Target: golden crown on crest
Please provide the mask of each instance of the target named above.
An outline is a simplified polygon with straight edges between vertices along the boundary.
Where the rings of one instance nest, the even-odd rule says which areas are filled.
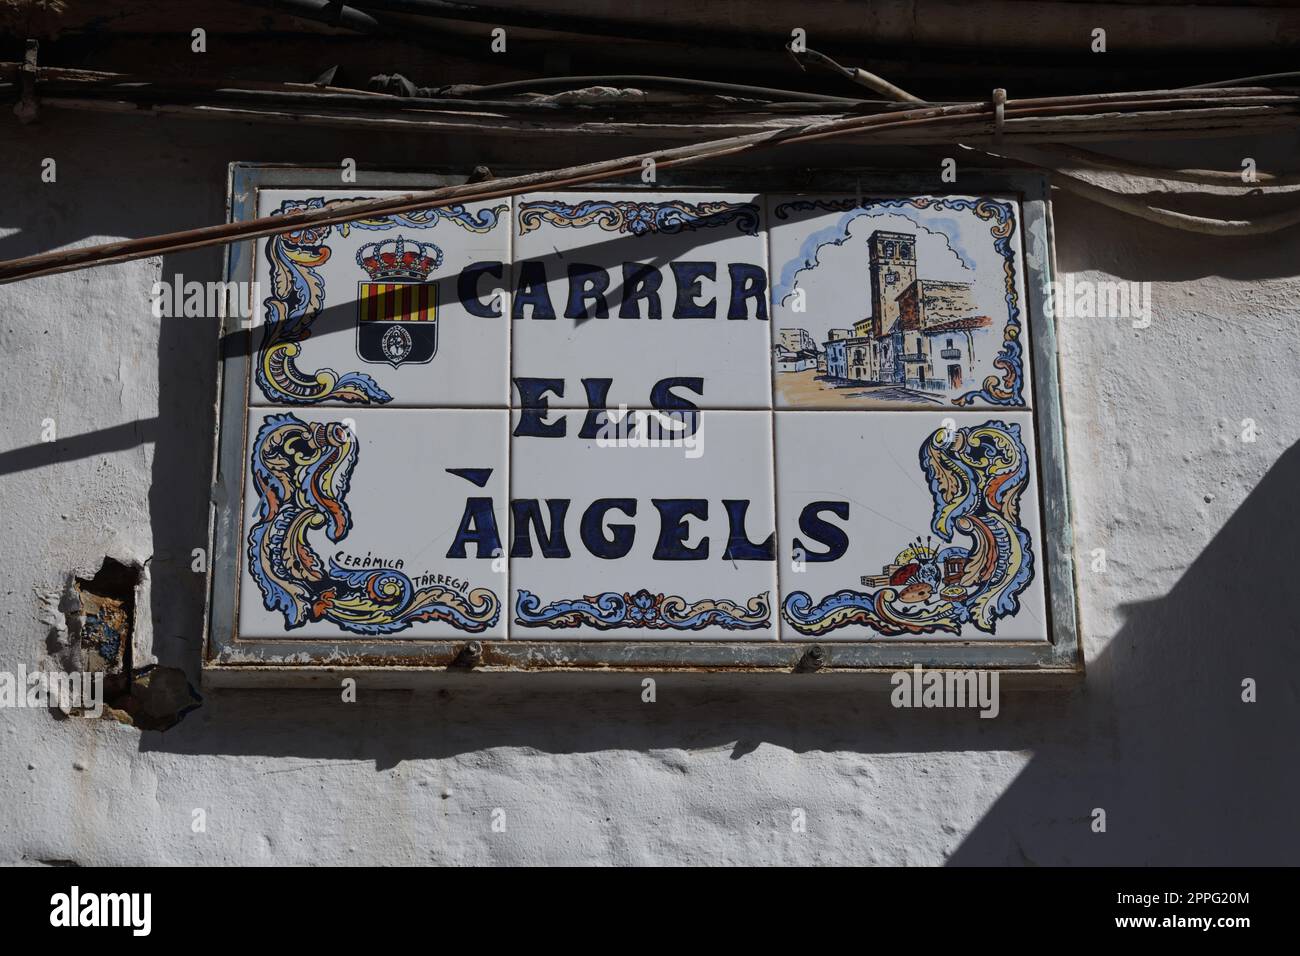
[[[408,239],[399,236],[362,245],[356,254],[356,261],[374,281],[398,279],[425,281],[431,272],[443,262],[443,252],[437,245]]]

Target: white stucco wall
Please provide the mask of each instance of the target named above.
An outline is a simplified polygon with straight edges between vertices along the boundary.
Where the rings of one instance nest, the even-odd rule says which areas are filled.
[[[1296,489],[1300,489],[1300,260],[1296,231],[1243,240],[1176,234],[1061,195],[1054,206],[1060,271],[1152,282],[1154,319],[1145,331],[1116,320],[1065,320],[1059,334],[1088,677],[1071,689],[1021,691],[1004,681],[1001,715],[891,709],[887,687],[818,686],[817,679],[660,681],[657,704],[642,704],[638,677],[594,687],[550,681],[444,692],[368,692],[347,706],[333,692],[208,690],[203,706],[166,734],[24,710],[0,710],[0,863],[72,860],[82,863],[434,862],[487,863],[1246,863],[1294,861],[1299,842],[1292,817],[1297,771]],[[151,317],[147,295],[157,277],[219,278],[220,254],[206,250],[0,287],[0,670],[42,658],[57,598],[70,572],[93,573],[104,554],[150,562],[153,644],[160,661],[197,673],[204,581],[190,571],[190,550],[204,543],[217,351],[213,322]],[[52,114],[31,128],[0,117],[0,258],[220,221],[230,160],[418,165],[511,162],[516,144],[352,137],[331,133]],[[1151,156],[1179,164],[1233,169],[1249,154],[1264,168],[1296,151],[1294,136],[1205,147],[1173,142]],[[876,158],[860,148],[827,149],[768,162],[868,164]],[[627,142],[557,147],[555,162],[631,149]],[[1276,207],[1245,197],[1205,207],[1232,216]],[[1259,703],[1240,702],[1241,678],[1259,681]],[[58,183],[40,183],[40,160],[57,158]],[[1107,549],[1107,573],[1088,571],[1092,548]],[[40,444],[44,418],[56,419],[60,442]],[[791,809],[807,811],[807,833],[791,832]],[[1090,830],[1094,807],[1107,809],[1107,833]],[[193,809],[207,811],[207,833],[191,832]],[[1257,441],[1240,441],[1243,418],[1258,424]],[[491,831],[492,809],[506,810],[506,832]]]

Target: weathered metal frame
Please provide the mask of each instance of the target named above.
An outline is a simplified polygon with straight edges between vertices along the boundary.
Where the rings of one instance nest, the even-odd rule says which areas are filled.
[[[1054,268],[1048,183],[1044,175],[995,171],[962,173],[959,188],[946,188],[931,178],[885,170],[709,169],[662,170],[653,187],[627,182],[593,183],[585,189],[649,189],[886,194],[1017,194],[1021,200],[1027,324],[1030,338],[1043,555],[1050,641],[884,639],[861,642],[798,640],[764,642],[523,640],[317,639],[244,640],[237,633],[247,415],[244,404],[255,351],[254,330],[240,327],[237,310],[225,309],[211,519],[211,571],[204,657],[205,681],[220,685],[319,685],[323,674],[383,674],[385,686],[414,686],[467,670],[483,672],[767,672],[879,673],[917,664],[931,668],[993,668],[1010,674],[1073,675],[1083,671],[1079,630],[1056,337],[1049,301]],[[228,216],[232,221],[256,215],[258,190],[273,188],[340,188],[339,168],[233,163],[229,171]],[[445,172],[356,172],[356,190],[429,188],[465,182],[466,177]],[[228,245],[224,279],[251,281],[254,270],[255,242]]]

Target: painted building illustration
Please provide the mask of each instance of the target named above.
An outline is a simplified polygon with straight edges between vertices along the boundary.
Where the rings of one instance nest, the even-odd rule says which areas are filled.
[[[786,328],[778,331],[779,341],[774,347],[774,361],[778,371],[802,371],[815,368],[824,371],[825,356],[819,352],[814,337],[804,328]]]
[[[828,378],[841,379],[849,379],[847,349],[844,343],[853,338],[855,334],[853,329],[830,329],[828,333],[829,337],[825,347],[826,365],[825,371]]]
[[[913,234],[876,230],[869,238],[870,313],[848,329],[832,329],[825,344],[827,378],[844,383],[895,385],[921,391],[942,391],[960,388],[972,380],[976,359],[976,333],[992,324],[991,316],[977,314],[972,283],[923,279],[917,275],[916,242]]]

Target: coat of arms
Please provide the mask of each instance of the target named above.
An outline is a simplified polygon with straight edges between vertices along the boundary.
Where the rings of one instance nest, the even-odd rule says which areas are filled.
[[[400,236],[361,246],[355,259],[372,280],[358,283],[357,354],[363,361],[389,364],[394,367],[407,363],[428,363],[437,351],[437,284],[427,282],[429,274],[442,263],[443,253],[436,245],[408,240]]]

